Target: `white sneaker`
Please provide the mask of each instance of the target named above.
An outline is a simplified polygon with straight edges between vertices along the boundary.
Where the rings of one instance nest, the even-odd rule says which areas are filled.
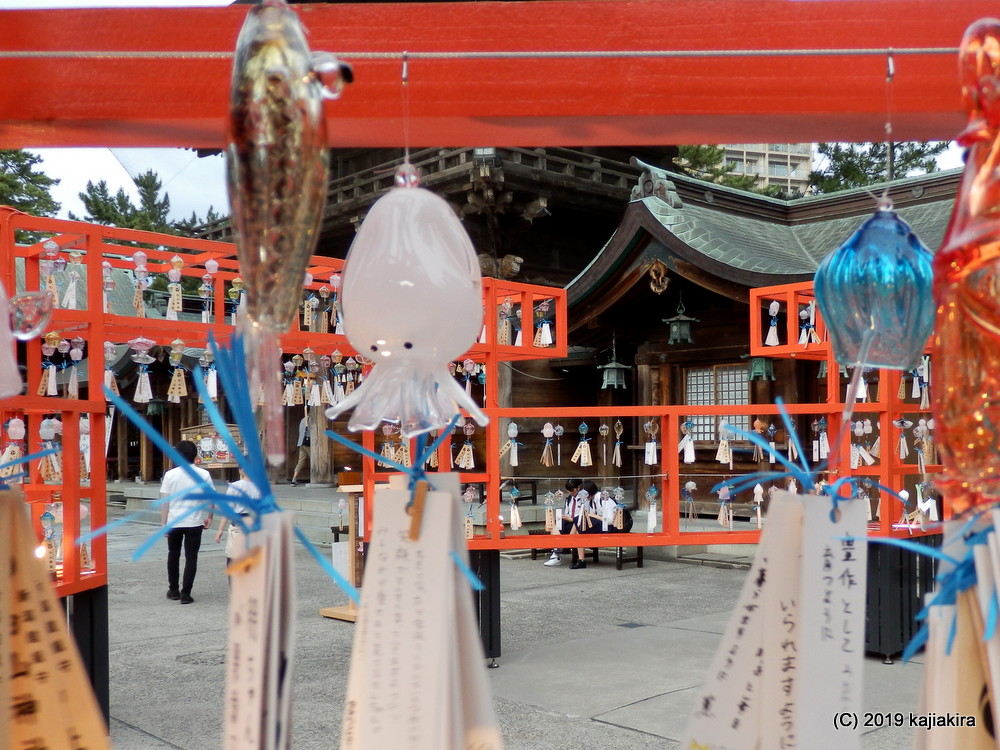
[[[543,564],[546,566],[556,566],[561,565],[561,558],[557,555],[553,555]]]

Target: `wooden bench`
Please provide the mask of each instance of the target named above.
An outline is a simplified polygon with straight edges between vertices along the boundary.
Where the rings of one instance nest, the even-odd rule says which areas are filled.
[[[637,546],[635,556],[629,558],[625,554],[625,547],[617,547],[615,556],[616,570],[622,570],[624,564],[632,563],[636,563],[639,568],[643,568],[643,547]],[[599,548],[579,548],[583,553],[580,557],[586,557],[585,550],[590,549],[593,563],[599,563]],[[554,535],[549,532],[542,530],[529,530],[528,536],[546,535],[555,538],[562,535]],[[531,549],[531,559],[536,561],[539,551],[550,553],[554,547],[546,549]]]

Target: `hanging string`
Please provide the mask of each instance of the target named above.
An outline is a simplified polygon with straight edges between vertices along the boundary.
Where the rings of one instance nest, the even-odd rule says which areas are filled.
[[[891,47],[887,52],[886,66],[887,64],[886,75],[886,116],[885,131],[890,140],[892,133],[892,125],[891,120],[893,109],[893,103],[892,99],[893,91],[893,83],[895,71],[893,52]]]
[[[409,77],[409,53],[405,51],[402,54],[401,79],[402,117],[404,156],[404,163],[409,164],[410,160],[410,100]]]
[[[622,58],[700,58],[884,56],[888,52],[893,55],[957,55],[959,47],[911,47],[890,49],[883,48],[773,49],[734,50],[730,49],[702,50],[523,50],[407,52],[391,51],[374,52],[364,51],[331,53],[342,59],[355,60],[390,61],[405,58],[416,60],[539,59]],[[160,59],[164,60],[183,59],[232,60],[233,51],[102,50],[0,50],[0,59],[88,59],[101,60]]]

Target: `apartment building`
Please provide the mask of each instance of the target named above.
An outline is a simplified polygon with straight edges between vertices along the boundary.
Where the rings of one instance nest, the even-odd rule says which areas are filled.
[[[758,187],[776,185],[791,193],[806,194],[809,186],[809,175],[813,168],[813,144],[804,144],[750,143],[752,144],[723,144],[725,151],[725,163],[733,175],[751,175],[756,177]]]

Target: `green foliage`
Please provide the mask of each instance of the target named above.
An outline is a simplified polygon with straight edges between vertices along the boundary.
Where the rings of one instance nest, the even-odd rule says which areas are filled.
[[[936,157],[948,148],[947,142],[878,142],[859,144],[821,143],[817,146],[818,153],[827,160],[823,168],[810,173],[810,183],[818,193],[829,193],[937,171]]]
[[[95,183],[88,181],[85,192],[78,194],[86,210],[85,216],[81,218],[70,213],[70,219],[172,235],[190,235],[192,228],[220,217],[213,208],[209,207],[206,219],[202,220],[193,211],[190,219],[172,222],[169,218],[170,200],[166,192],[161,196],[162,184],[156,172],[150,169],[133,179],[139,194],[139,202],[136,206],[124,189],[120,189],[112,196],[105,180]],[[196,295],[202,282],[196,277],[184,276],[180,282],[185,295]],[[151,279],[149,289],[156,291],[167,290],[167,277],[163,274],[156,274]],[[137,247],[150,247],[139,243],[133,243]]]
[[[47,217],[55,216],[61,205],[51,197],[50,189],[60,181],[35,170],[35,166],[42,161],[41,157],[23,150],[0,150],[0,204],[7,205],[34,216]]]
[[[168,218],[170,204],[169,195],[159,196],[163,184],[153,170],[148,170],[134,179],[139,195],[139,206],[135,205],[125,191],[120,188],[114,196],[110,194],[106,181],[102,180],[95,185],[91,180],[87,182],[86,190],[78,195],[87,210],[83,218],[70,214],[71,219],[106,225],[170,234],[178,234],[177,228]]]
[[[209,206],[206,215],[204,219],[201,218],[193,211],[190,218],[174,222],[174,226],[182,233],[187,234],[194,234],[194,229],[203,225],[212,223],[224,218],[223,215],[215,211],[213,206]]]

